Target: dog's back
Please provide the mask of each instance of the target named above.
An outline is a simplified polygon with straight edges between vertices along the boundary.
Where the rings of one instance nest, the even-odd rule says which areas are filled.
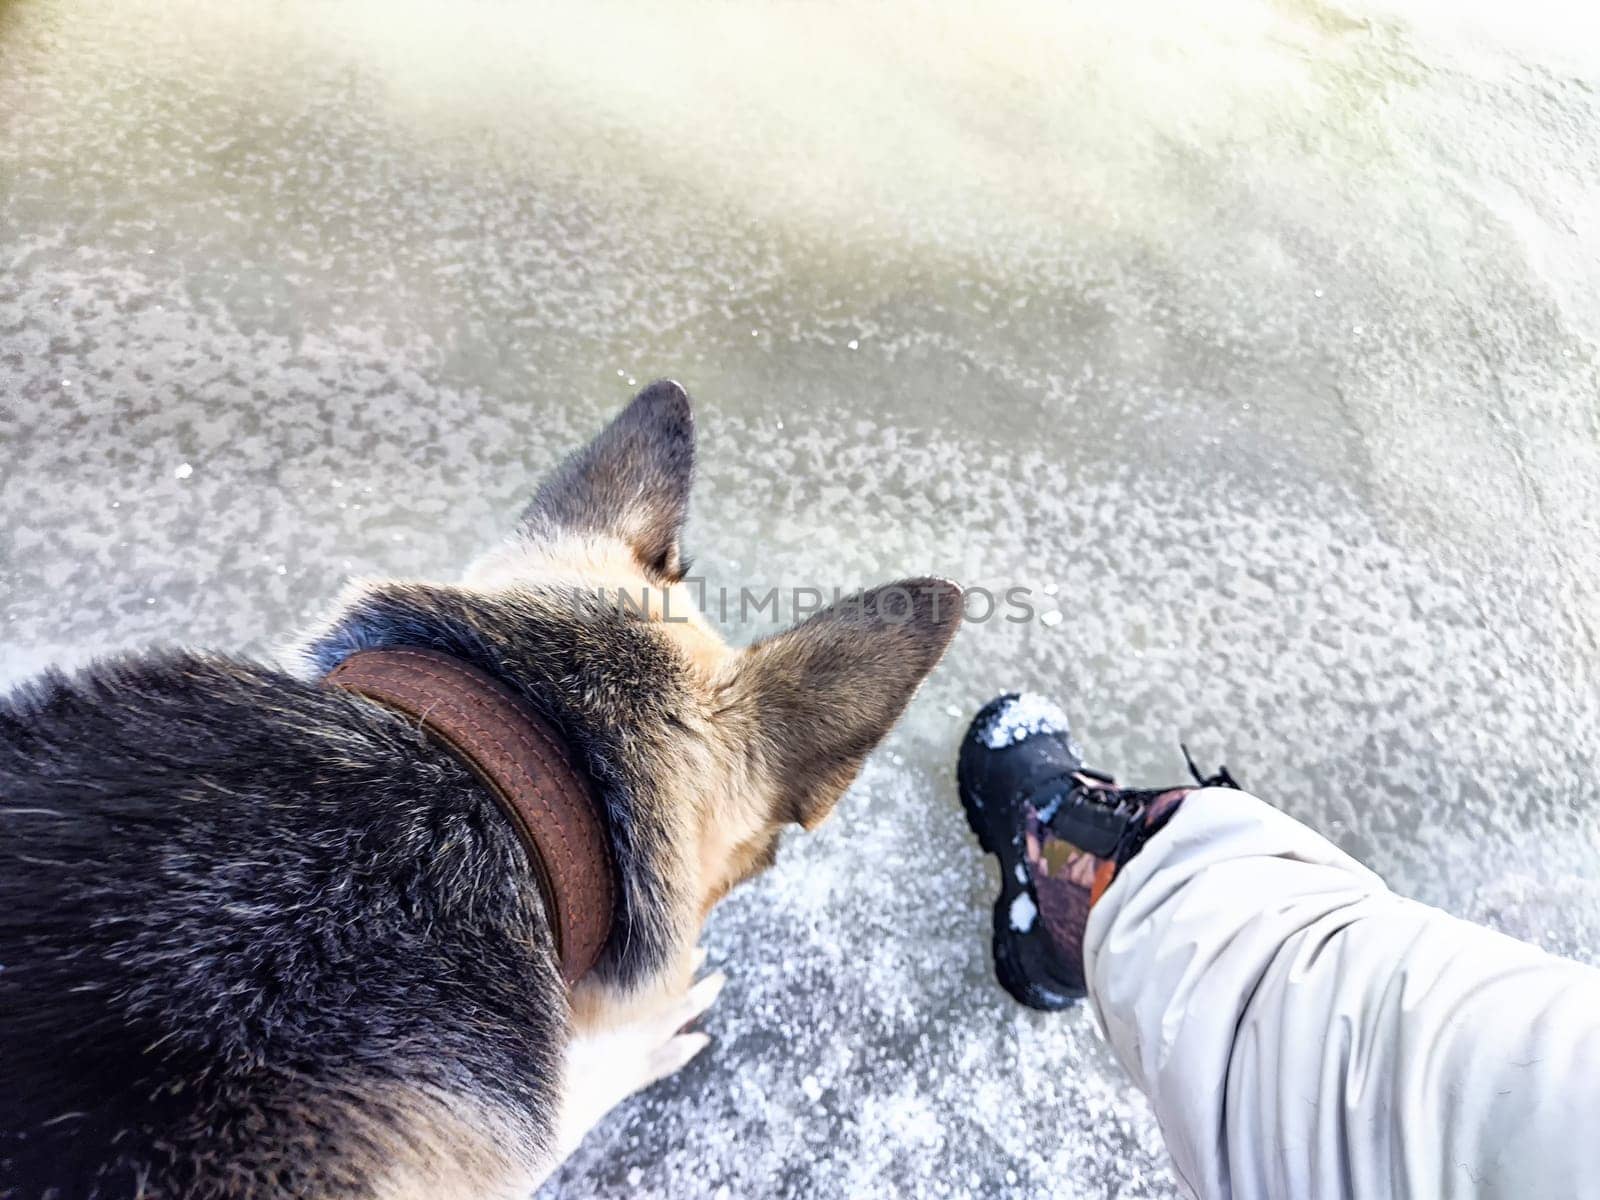
[[[517,839],[460,762],[370,706],[266,668],[206,657],[130,658],[71,679],[48,677],[0,704],[0,1128],[0,1195],[23,1196],[371,1195],[381,1181],[438,1193],[446,1177],[505,1175],[504,1157],[547,1145],[565,1015],[547,944],[543,913],[519,883]]]

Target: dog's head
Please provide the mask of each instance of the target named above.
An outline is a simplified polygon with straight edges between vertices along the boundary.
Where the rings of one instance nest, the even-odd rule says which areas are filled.
[[[349,598],[333,628],[311,647],[323,669],[353,649],[422,639],[480,663],[520,690],[566,734],[603,796],[623,886],[614,934],[588,986],[629,989],[682,971],[705,913],[731,888],[773,863],[781,831],[794,824],[812,830],[827,817],[874,746],[885,736],[952,637],[962,616],[959,590],[944,579],[910,580],[857,594],[780,633],[739,649],[726,644],[700,612],[697,589],[686,583],[682,539],[694,464],[694,429],[689,397],[676,383],[649,385],[592,443],[566,460],[538,490],[512,538],[474,563],[460,586],[366,585]]]

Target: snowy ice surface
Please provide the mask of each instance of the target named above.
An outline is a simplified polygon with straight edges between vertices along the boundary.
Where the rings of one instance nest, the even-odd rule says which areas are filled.
[[[988,749],[998,749],[1020,742],[1030,735],[1049,733],[1065,733],[1070,730],[1066,713],[1055,702],[1046,697],[1033,693],[1023,693],[1002,703],[990,716],[986,723],[978,732],[979,739]]]
[[[1600,950],[1600,865],[1592,781],[1600,753],[1600,360],[1600,47],[1594,7],[1550,0],[1342,0],[1336,8],[1255,1],[984,6],[494,3],[21,0],[0,13],[0,678],[118,646],[172,641],[264,652],[323,609],[347,574],[448,578],[508,529],[536,480],[648,377],[676,376],[696,395],[699,475],[687,547],[712,586],[853,586],[934,572],[992,590],[1070,578],[1070,621],[971,622],[828,825],[786,839],[777,866],[714,911],[705,938],[731,982],[706,1021],[713,1048],[597,1128],[543,1198],[1171,1197],[1177,1194],[1147,1107],[1077,1013],[1025,1012],[994,985],[988,949],[995,865],[972,844],[950,777],[965,724],[989,696],[1022,688],[1065,698],[1094,759],[1134,785],[1177,777],[1179,737],[1421,899],[1585,958]],[[712,617],[740,641],[773,625]]]

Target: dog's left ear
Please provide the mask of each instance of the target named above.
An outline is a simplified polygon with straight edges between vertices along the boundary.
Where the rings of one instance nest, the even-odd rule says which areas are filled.
[[[963,617],[960,587],[947,580],[926,578],[903,581],[851,596],[793,628],[749,647],[735,664],[728,697],[751,728],[752,748],[775,794],[774,821],[814,828],[829,814],[873,748],[885,737],[955,634]]]
[[[630,546],[645,570],[673,582],[682,576],[681,532],[686,518],[694,464],[694,427],[690,396],[677,382],[662,380],[649,384],[588,446],[570,456],[540,488],[522,516],[524,532],[534,538],[553,538],[571,532],[613,535]]]

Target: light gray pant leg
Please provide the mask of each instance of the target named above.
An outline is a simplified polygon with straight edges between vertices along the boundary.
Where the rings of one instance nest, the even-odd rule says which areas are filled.
[[[1127,865],[1090,914],[1084,951],[1092,1006],[1118,1058],[1152,1101],[1181,1181],[1204,1200],[1321,1197],[1508,1198],[1600,1196],[1600,970],[1576,964],[1391,893],[1379,878],[1301,824],[1240,791],[1205,789],[1190,795],[1167,827]]]

